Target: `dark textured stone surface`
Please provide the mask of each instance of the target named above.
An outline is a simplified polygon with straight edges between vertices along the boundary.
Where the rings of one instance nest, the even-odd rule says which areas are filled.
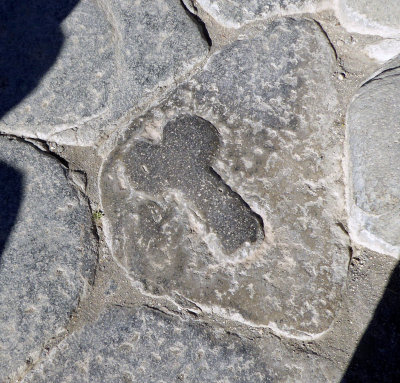
[[[68,182],[65,171],[57,161],[28,144],[0,137],[0,316],[0,381],[5,381],[7,376],[14,376],[26,368],[26,364],[38,358],[45,344],[53,337],[61,333],[71,314],[77,305],[86,283],[92,278],[96,261],[96,257],[92,233],[91,216],[86,202],[80,200],[77,194]]]
[[[112,156],[120,158],[120,152],[127,153],[122,161],[127,170],[127,175],[130,184],[137,191],[157,196],[165,195],[172,191],[182,193],[183,197],[204,220],[209,226],[211,231],[215,232],[223,247],[228,253],[237,249],[245,242],[255,242],[262,233],[258,219],[241,198],[228,187],[210,167],[219,146],[219,137],[215,128],[208,122],[198,117],[189,115],[179,117],[167,123],[163,130],[163,139],[160,145],[156,145],[143,141],[138,141],[131,145],[121,147]],[[155,233],[148,232],[148,241],[157,236],[157,232],[161,230],[163,222],[160,221]],[[111,188],[112,184],[105,184],[104,188]],[[143,224],[144,231],[150,226]]]
[[[60,344],[52,353],[48,359],[29,373],[23,381],[24,383],[55,382],[109,383],[142,382],[150,383],[169,382],[218,382],[265,383],[272,382],[269,369],[259,352],[251,343],[209,328],[193,321],[184,321],[147,309],[135,309],[116,307],[104,312],[99,319],[92,324],[87,326]]]

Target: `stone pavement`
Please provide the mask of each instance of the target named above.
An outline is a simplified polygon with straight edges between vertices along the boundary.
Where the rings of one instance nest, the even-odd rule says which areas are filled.
[[[0,10],[0,383],[35,382],[230,382],[399,382],[400,376],[400,159],[400,6],[397,1],[361,0],[68,0],[4,1]]]

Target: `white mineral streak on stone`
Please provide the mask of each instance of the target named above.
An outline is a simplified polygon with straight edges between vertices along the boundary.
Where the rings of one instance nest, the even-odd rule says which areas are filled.
[[[196,302],[196,305],[205,313],[212,315],[217,315],[221,317],[229,318],[229,319],[248,326],[252,327],[263,328],[271,330],[276,335],[291,339],[295,339],[301,341],[307,341],[316,340],[320,338],[324,335],[330,330],[331,326],[325,330],[319,333],[309,333],[300,331],[295,327],[289,327],[283,330],[280,325],[273,321],[268,322],[266,325],[255,324],[254,322],[247,320],[238,312],[234,310],[222,308],[222,307],[214,305],[214,306],[203,304]]]
[[[31,138],[38,138],[68,145],[89,146],[95,142],[105,130],[112,130],[117,125],[127,125],[132,117],[130,115],[158,97],[169,88],[173,86],[206,57],[208,53],[208,45],[201,35],[197,26],[186,13],[179,1],[167,0],[162,2],[142,0],[133,2],[128,0],[99,1],[81,0],[55,31],[64,40],[59,47],[60,51],[35,88],[28,93],[25,98],[0,118],[0,132]],[[27,56],[36,54],[28,51]]]
[[[348,32],[382,36],[391,39],[400,37],[400,4],[398,0],[329,0],[325,1],[317,0],[254,0],[250,1],[230,0],[192,0],[193,4],[205,11],[224,27],[237,29],[251,22],[270,18],[275,16],[292,15],[300,13],[316,13],[325,10],[333,10],[342,25]],[[386,40],[366,47],[367,54],[372,58],[382,63],[392,58],[400,53],[400,42],[396,40]],[[186,0],[186,4],[192,1]]]
[[[369,56],[377,61],[382,64],[392,59],[400,53],[400,39],[387,39],[377,43],[368,45],[365,49]]]
[[[400,199],[398,183],[400,176],[400,158],[399,154],[400,138],[400,109],[399,105],[400,93],[400,61],[398,57],[388,63],[362,86],[350,104],[347,115],[347,149],[348,173],[347,199],[349,214],[349,224],[350,234],[354,242],[378,252],[400,259]]]
[[[199,7],[211,16],[220,24],[227,28],[237,29],[248,23],[259,20],[267,19],[276,16],[283,16],[294,15],[302,13],[315,13],[332,7],[332,0],[253,0],[249,1],[237,0],[186,0],[185,3],[192,2],[198,9]],[[189,8],[194,9],[190,5]]]
[[[400,4],[398,0],[338,0],[336,7],[337,16],[344,28],[351,32],[363,34],[378,35],[384,37],[400,37]]]
[[[355,205],[354,202],[350,202],[349,231],[351,237],[354,242],[359,244],[376,252],[392,256],[396,259],[400,259],[400,246],[394,246],[384,240],[378,236],[371,233],[367,228],[367,227],[371,226],[371,221],[375,220],[380,218],[366,213]]]

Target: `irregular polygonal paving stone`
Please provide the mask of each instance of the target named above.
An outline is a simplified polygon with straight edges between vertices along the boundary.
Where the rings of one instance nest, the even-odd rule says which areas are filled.
[[[339,0],[338,5],[338,14],[340,21],[346,29],[352,32],[362,33],[375,35],[379,35],[385,37],[400,37],[400,3],[396,0],[387,0],[383,1],[379,0]]]
[[[60,344],[43,364],[29,373],[23,382],[66,382],[66,381],[95,383],[99,382],[178,382],[182,381],[195,382],[272,382],[268,369],[255,347],[246,341],[241,341],[237,338],[213,331],[195,322],[185,322],[148,309],[110,308],[97,321],[90,325],[86,325],[83,329]]]
[[[335,382],[340,372],[335,364],[328,360],[312,354],[294,353],[292,349],[283,345],[280,339],[271,336],[261,342],[226,333],[219,328],[213,328],[192,320],[183,320],[146,308],[132,308],[112,307],[107,310],[95,321],[67,338],[50,352],[48,358],[29,372],[23,380],[24,383],[55,382],[109,383],[144,382],[148,383],[173,382],[248,383],[263,382]]]
[[[92,278],[96,261],[96,257],[92,233],[92,223],[88,206],[80,200],[66,178],[65,171],[55,159],[39,151],[31,145],[2,137],[0,141],[0,319],[0,381],[4,381],[8,375],[13,376],[25,368],[28,360],[35,360],[49,339],[59,334],[68,321],[79,300],[85,285]]]
[[[0,130],[7,133],[54,140],[60,143],[90,145],[107,125],[126,115],[131,109],[147,102],[190,70],[207,55],[208,47],[198,27],[178,1],[135,1],[121,0],[109,2],[82,0],[74,8],[75,2],[71,0],[68,4],[50,2],[45,9],[46,19],[42,21],[42,8],[30,5],[5,6],[4,14],[10,14],[5,23],[7,33],[1,34],[0,63],[1,74],[0,89],[1,113]],[[52,40],[47,42],[48,36],[52,36]],[[27,63],[33,67],[26,68]],[[14,100],[17,91],[19,96]]]
[[[335,316],[347,270],[348,257],[347,240],[336,223],[344,209],[341,169],[342,139],[335,128],[334,119],[338,116],[336,92],[332,81],[335,68],[335,58],[327,40],[316,24],[306,20],[285,19],[270,23],[254,37],[237,41],[217,52],[210,58],[204,70],[183,85],[161,105],[136,121],[131,130],[125,134],[104,165],[101,184],[103,205],[108,223],[106,227],[114,255],[131,276],[149,292],[188,298],[206,310],[249,323],[269,326],[291,336],[313,336],[327,329]],[[209,155],[201,150],[206,137],[205,126],[219,131],[219,148],[208,169],[202,157]],[[200,200],[205,197],[215,201],[213,209],[228,222],[212,222]],[[256,218],[262,235],[253,236],[248,228],[250,216]],[[236,197],[236,205],[224,203],[229,189]],[[201,175],[192,170],[196,162],[205,164]],[[244,216],[241,227],[230,217]],[[213,152],[215,143],[212,139],[206,146]],[[212,174],[218,174],[222,179],[218,182]],[[230,233],[223,244],[225,230]],[[217,182],[221,185],[218,198]]]
[[[197,8],[199,6],[222,25],[229,28],[238,28],[252,21],[269,18],[273,16],[280,15],[308,12],[313,12],[328,7],[328,2],[321,0],[253,0],[249,1],[239,0],[184,0],[190,9],[194,4]]]
[[[349,192],[350,230],[353,240],[373,250],[397,257],[400,257],[400,190],[399,185],[400,169],[398,164],[400,160],[400,107],[399,103],[400,91],[400,57],[388,64],[376,75],[362,86],[349,106],[347,121],[349,149]]]

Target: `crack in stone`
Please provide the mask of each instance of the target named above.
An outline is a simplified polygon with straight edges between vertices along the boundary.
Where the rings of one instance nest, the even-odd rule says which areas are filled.
[[[181,4],[185,11],[191,19],[197,26],[203,39],[207,42],[210,50],[211,48],[213,43],[205,23],[204,22],[198,15],[191,12],[189,8],[188,8],[183,0],[181,0]],[[194,10],[195,9],[196,11],[196,9],[193,3]]]
[[[336,61],[339,61],[339,57],[336,49],[331,39],[328,34],[325,30],[320,22],[315,19],[312,19],[317,25],[323,34],[326,38],[329,44],[333,51],[335,58]]]

